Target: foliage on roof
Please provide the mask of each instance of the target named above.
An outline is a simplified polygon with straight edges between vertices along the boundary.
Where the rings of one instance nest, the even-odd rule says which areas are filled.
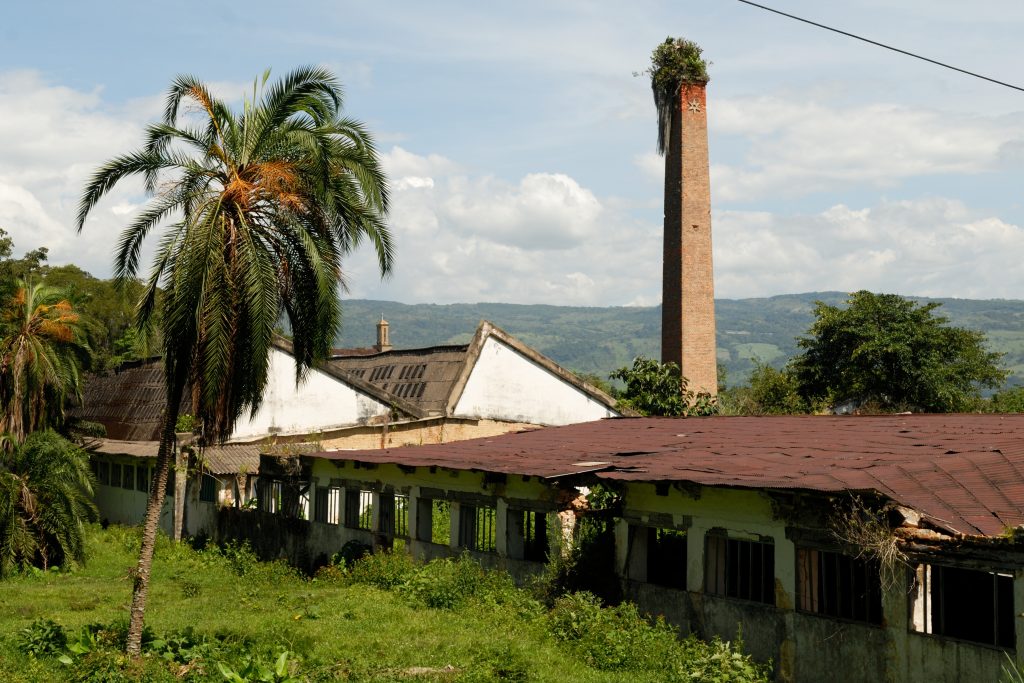
[[[657,46],[651,55],[651,65],[646,72],[650,75],[653,93],[659,120],[657,149],[660,154],[664,154],[670,124],[673,105],[683,84],[706,84],[710,80],[707,70],[708,62],[702,58],[702,48],[694,42],[683,38],[667,37],[665,41]]]

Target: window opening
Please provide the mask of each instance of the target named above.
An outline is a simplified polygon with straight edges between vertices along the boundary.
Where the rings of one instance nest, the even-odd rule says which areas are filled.
[[[647,582],[671,588],[686,589],[687,541],[685,531],[669,528],[647,527]]]
[[[120,463],[112,463],[110,469],[110,486],[121,486],[122,474],[122,467]]]
[[[911,601],[911,627],[913,631],[937,635],[1006,648],[1015,648],[1013,577],[1009,574],[938,565],[921,564],[917,567]]]
[[[148,492],[150,488],[150,471],[148,467],[142,466],[138,466],[136,472],[137,477],[136,480],[136,489],[141,492]]]
[[[774,546],[770,543],[733,539],[718,534],[708,534],[706,538],[706,570],[705,579],[706,589],[709,594],[754,601],[774,605],[775,601],[774,586]]]
[[[496,552],[496,536],[495,532],[496,520],[496,509],[489,507],[479,507],[463,504],[460,508],[459,523],[459,545],[478,552]]]
[[[372,531],[373,501],[373,493],[367,490],[349,489],[346,493],[345,525],[350,528]]]
[[[110,463],[106,461],[98,461],[98,468],[97,477],[100,484],[109,485],[110,481]]]
[[[401,538],[409,538],[409,499],[408,495],[394,494],[394,536]]]
[[[337,486],[332,486],[327,489],[327,500],[326,523],[334,525],[339,525],[341,520],[341,507],[342,489]]]
[[[882,620],[880,566],[877,560],[854,557],[836,552],[804,548],[797,548],[798,609],[821,615],[880,625]]]
[[[328,488],[316,486],[314,492],[313,521],[323,523],[327,523],[328,497]]]
[[[547,560],[548,550],[547,525],[547,518],[545,513],[537,511],[522,511],[523,519],[524,560],[542,562]]]
[[[205,502],[216,502],[217,498],[217,480],[213,477],[205,473],[200,473],[200,485],[199,500]]]
[[[442,500],[433,500],[430,507],[431,511],[431,531],[430,542],[441,545],[450,545],[451,541],[451,509],[448,501]]]

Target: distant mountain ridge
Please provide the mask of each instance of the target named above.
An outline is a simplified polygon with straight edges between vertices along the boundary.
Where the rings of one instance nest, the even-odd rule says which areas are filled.
[[[660,307],[585,307],[488,303],[472,304],[402,304],[396,302],[350,299],[343,301],[343,320],[336,346],[363,347],[375,344],[376,324],[382,314],[390,323],[391,340],[397,349],[468,342],[481,319],[487,319],[573,371],[606,376],[615,369],[631,363],[634,356],[660,357]],[[718,359],[725,367],[729,386],[744,383],[756,358],[779,367],[797,352],[796,338],[805,334],[813,320],[814,302],[820,300],[833,305],[842,304],[849,294],[841,292],[814,292],[758,298],[716,300]],[[948,317],[951,324],[985,332],[991,349],[1005,353],[1003,365],[1010,370],[1012,383],[1024,383],[1024,300],[937,299],[909,297],[918,302],[939,302],[936,313]]]

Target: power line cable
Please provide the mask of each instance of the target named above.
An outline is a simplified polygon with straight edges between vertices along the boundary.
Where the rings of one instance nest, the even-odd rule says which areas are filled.
[[[892,51],[977,78],[1019,91],[1024,92],[1024,88],[939,61],[870,39],[797,16],[747,0],[738,0],[739,2],[804,23],[836,33]]]

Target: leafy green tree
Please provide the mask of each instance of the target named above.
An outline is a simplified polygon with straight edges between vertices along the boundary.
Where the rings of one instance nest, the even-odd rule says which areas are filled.
[[[781,370],[755,360],[755,366],[751,373],[749,385],[730,389],[719,395],[722,411],[727,414],[740,415],[777,415],[800,414],[809,412],[809,407],[799,392],[799,385],[792,371],[787,368]]]
[[[19,567],[36,566],[44,569],[73,561],[81,563],[85,561],[84,524],[97,518],[97,512],[92,500],[94,482],[86,453],[51,430],[33,432],[20,444],[8,443],[12,447],[0,454],[0,577],[6,576]]]
[[[115,257],[115,275],[129,282],[138,272],[141,244],[156,227],[164,226],[138,310],[138,325],[144,331],[154,326],[159,301],[167,393],[167,408],[134,584],[127,651],[138,656],[158,520],[174,446],[174,425],[186,386],[191,386],[192,411],[202,422],[206,443],[228,438],[242,412],[255,413],[262,401],[274,328],[283,314],[292,333],[297,381],[318,361],[327,356],[340,319],[339,287],[342,275],[342,258],[365,238],[374,246],[382,274],[389,273],[393,258],[391,236],[384,222],[388,204],[386,181],[370,136],[361,123],[341,116],[341,87],[325,68],[298,68],[268,87],[266,74],[239,112],[212,96],[207,86],[192,76],[177,77],[169,91],[163,122],[148,126],[144,148],[113,159],[98,170],[84,190],[78,217],[79,231],[97,203],[120,179],[141,174],[154,198],[123,232]],[[191,123],[181,106],[186,101],[196,106]]]
[[[716,400],[707,392],[696,393],[688,389],[688,382],[682,375],[678,365],[670,362],[665,364],[639,355],[631,367],[623,367],[610,374],[609,378],[622,380],[626,386],[619,394],[618,405],[645,415],[668,416],[696,416],[713,414],[717,412]]]
[[[65,400],[70,397],[81,398],[81,370],[89,363],[89,349],[82,334],[80,317],[61,292],[54,288],[18,280],[16,291],[0,312],[0,431],[10,433],[17,442],[23,441],[28,433],[49,426],[59,425],[63,421]]]
[[[998,387],[1007,375],[998,365],[1001,355],[985,349],[983,333],[947,325],[948,319],[933,313],[940,303],[921,305],[896,295],[860,291],[851,295],[845,309],[818,302],[815,309],[816,320],[806,336],[797,340],[802,352],[792,362],[791,366],[805,400],[834,406],[847,402],[872,405],[883,411],[908,410],[947,412],[968,410],[977,405],[980,387]]]
[[[1002,413],[1020,413],[1024,412],[1024,386],[1017,386],[1003,389],[993,394],[990,400],[988,408],[991,412]]]

